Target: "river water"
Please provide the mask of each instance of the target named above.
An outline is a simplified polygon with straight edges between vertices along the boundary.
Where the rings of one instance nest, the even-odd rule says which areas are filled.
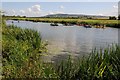
[[[60,26],[50,26],[50,23],[46,23],[38,22],[37,23],[28,21],[19,21],[19,24],[18,21],[13,21],[13,23],[12,24],[12,20],[8,20],[6,21],[7,25],[13,24],[19,27],[24,28],[28,28],[36,30],[42,35],[42,40],[44,41],[48,41],[48,47],[47,45],[48,51],[49,52],[44,54],[46,54],[43,58],[44,61],[54,61],[56,60],[67,59],[65,58],[69,55],[75,56],[73,57],[84,55],[90,53],[93,49],[98,48],[96,49],[105,48],[112,45],[114,43],[118,43],[118,29],[116,28],[109,28],[109,27],[104,29],[92,28],[85,28],[81,26],[73,25],[75,26],[64,26],[61,24],[58,25]]]

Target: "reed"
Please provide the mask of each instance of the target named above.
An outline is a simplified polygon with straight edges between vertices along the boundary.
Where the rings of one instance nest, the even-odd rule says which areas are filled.
[[[3,76],[6,78],[16,78],[33,77],[38,77],[40,73],[42,73],[43,72],[38,70],[42,69],[41,66],[40,59],[41,55],[47,51],[46,46],[47,44],[41,40],[41,35],[36,31],[28,29],[22,29],[17,27],[13,25],[7,26],[3,25],[2,36],[3,37],[2,40],[2,48],[3,64]]]
[[[88,80],[119,80],[120,78],[120,46],[116,45],[113,46],[103,50],[97,51],[99,50],[93,50],[95,51],[91,52],[89,56],[83,57],[75,61],[74,61],[69,57],[67,61],[60,62],[62,63],[57,66],[57,72],[59,76],[60,80]]]

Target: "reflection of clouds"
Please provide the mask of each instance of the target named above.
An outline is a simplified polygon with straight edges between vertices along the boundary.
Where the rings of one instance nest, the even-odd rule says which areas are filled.
[[[59,29],[55,29],[57,30],[52,33],[52,34],[50,32],[49,37],[50,35],[51,34],[52,38],[51,37],[49,48],[47,49],[49,49],[52,54],[53,51],[56,56],[58,55],[69,54],[75,56],[80,55],[84,55],[84,53],[90,53],[92,51],[93,45],[93,38],[94,40],[93,36],[94,32],[92,29],[88,29],[82,28],[72,27],[74,28],[62,28],[61,30]],[[54,32],[54,36],[53,38],[53,34]]]
[[[77,48],[76,47],[76,30],[73,28],[70,28],[66,29],[64,41],[65,45],[65,50],[75,52]]]
[[[74,53],[78,54],[79,52],[83,52],[87,53],[91,51],[93,44],[93,39],[92,41],[93,37],[93,31],[91,29],[79,30],[78,28],[74,27],[72,28],[61,28],[61,31],[60,29],[56,29],[55,31],[51,33],[52,32],[49,32],[50,44],[49,49],[50,49],[56,52],[60,53],[61,51],[65,52],[69,52],[73,54],[76,54]],[[54,50],[52,49],[55,48]],[[50,38],[51,37],[53,38]]]
[[[118,42],[120,46],[120,29],[118,29]]]
[[[80,52],[84,52],[80,54],[87,53],[91,52],[91,50],[93,46],[93,36],[94,32],[93,29],[87,29],[83,28],[85,29],[77,32],[81,33],[76,36],[78,36],[77,39],[77,44],[80,45],[76,47],[80,47]]]

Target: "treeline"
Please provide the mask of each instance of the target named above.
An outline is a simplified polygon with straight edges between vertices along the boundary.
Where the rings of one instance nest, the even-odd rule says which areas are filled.
[[[109,19],[110,20],[116,20],[118,19],[114,16],[110,16]]]

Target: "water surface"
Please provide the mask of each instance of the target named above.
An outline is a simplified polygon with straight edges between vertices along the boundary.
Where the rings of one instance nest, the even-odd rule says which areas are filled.
[[[18,21],[13,21],[15,23],[12,23],[12,21],[13,20],[9,20],[5,22],[8,24],[6,25],[13,24],[19,27],[24,28],[28,28],[36,30],[42,35],[42,40],[44,41],[48,41],[48,53],[44,53],[48,55],[43,57],[43,58],[45,61],[49,61],[53,60],[53,61],[57,60],[66,59],[67,54],[68,55],[71,55],[76,57],[77,56],[81,56],[89,53],[95,48],[99,49],[101,48],[105,48],[109,46],[107,45],[112,45],[114,43],[118,43],[118,29],[116,28],[108,28],[104,29],[92,28],[85,28],[81,26],[64,26],[61,24],[58,25],[60,26],[50,26],[50,23],[46,23],[38,22],[37,23],[28,21],[19,21],[19,24]]]

